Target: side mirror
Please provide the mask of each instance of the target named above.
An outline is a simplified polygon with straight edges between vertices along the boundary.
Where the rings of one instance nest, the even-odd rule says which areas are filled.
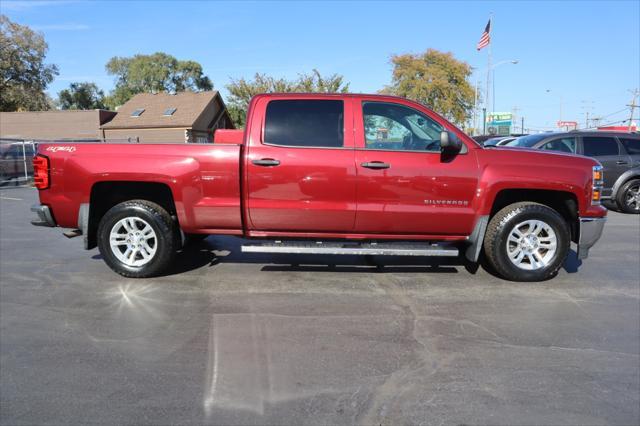
[[[452,132],[446,131],[442,131],[440,135],[440,142],[441,152],[447,154],[456,154],[460,152],[462,148],[462,143],[458,137]]]

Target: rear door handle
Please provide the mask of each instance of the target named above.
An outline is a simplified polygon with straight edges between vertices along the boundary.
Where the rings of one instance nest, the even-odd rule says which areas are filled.
[[[628,165],[628,162],[627,161],[619,160],[615,162],[617,163],[615,164],[620,165]]]
[[[258,160],[254,160],[251,162],[255,165],[265,167],[272,167],[277,166],[281,163],[279,162],[281,161],[269,158],[265,158],[263,159]]]
[[[390,164],[378,161],[375,161],[371,162],[365,162],[361,163],[361,166],[365,168],[374,169],[386,169],[390,168]]]

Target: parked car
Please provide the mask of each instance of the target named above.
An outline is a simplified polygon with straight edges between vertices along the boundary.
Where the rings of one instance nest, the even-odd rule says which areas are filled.
[[[190,235],[230,234],[254,240],[242,246],[242,252],[373,255],[457,256],[462,252],[469,262],[477,262],[482,249],[491,267],[508,280],[537,281],[553,277],[566,259],[571,241],[577,242],[579,258],[585,258],[602,233],[607,211],[600,204],[601,167],[594,159],[537,151],[484,149],[447,120],[420,104],[401,98],[377,95],[319,94],[271,94],[254,96],[249,106],[246,130],[217,130],[214,144],[41,144],[34,160],[40,203],[31,209],[39,215],[34,225],[73,228],[66,236],[83,235],[86,249],[98,246],[106,263],[116,272],[126,277],[144,277],[160,273],[170,264],[174,254]]]
[[[491,138],[482,143],[483,147],[489,147],[506,145],[508,143],[516,139],[518,137],[514,136],[500,136],[502,137],[497,137]]]
[[[617,208],[628,213],[640,214],[640,134],[636,133],[593,131],[575,131],[571,132],[538,134],[521,137],[507,144],[507,146],[524,147],[544,150],[578,154],[594,158],[602,164],[604,173],[604,182],[602,198],[616,204]]]
[[[32,176],[33,170],[32,159],[35,153],[35,147],[33,142],[14,142],[10,143],[4,143],[0,144],[0,185],[6,184],[15,179],[25,179],[25,176]]]

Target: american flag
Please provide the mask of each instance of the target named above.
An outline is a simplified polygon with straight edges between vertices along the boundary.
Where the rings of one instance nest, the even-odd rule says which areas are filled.
[[[490,44],[490,40],[491,20],[489,20],[481,37],[477,45],[477,50],[479,51],[483,48]]]

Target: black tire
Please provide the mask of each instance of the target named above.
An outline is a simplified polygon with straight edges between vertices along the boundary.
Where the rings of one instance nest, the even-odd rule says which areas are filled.
[[[142,278],[157,275],[163,271],[171,264],[176,248],[174,225],[171,217],[167,211],[157,204],[144,200],[132,200],[118,204],[110,209],[103,217],[99,224],[97,238],[99,250],[105,262],[112,270],[125,277]],[[130,266],[119,259],[111,248],[110,235],[113,227],[121,220],[128,217],[138,218],[149,224],[155,234],[155,241],[151,240],[155,248],[155,252],[147,264],[139,266]]]
[[[484,253],[489,264],[499,275],[508,280],[522,282],[543,281],[555,276],[567,257],[570,246],[570,231],[568,225],[562,216],[554,210],[544,205],[531,202],[522,202],[509,205],[502,209],[493,216],[488,225],[483,245]],[[542,221],[552,229],[556,238],[556,252],[551,256],[551,250],[545,251],[550,257],[544,266],[531,270],[523,269],[510,260],[507,250],[507,242],[510,234],[516,226],[527,220],[535,220]],[[522,266],[532,265],[532,262],[525,262]]]
[[[633,195],[640,190],[640,179],[633,179],[621,185],[623,186],[618,191],[616,197],[616,202],[619,209],[625,213],[636,214],[640,214],[640,201]]]

